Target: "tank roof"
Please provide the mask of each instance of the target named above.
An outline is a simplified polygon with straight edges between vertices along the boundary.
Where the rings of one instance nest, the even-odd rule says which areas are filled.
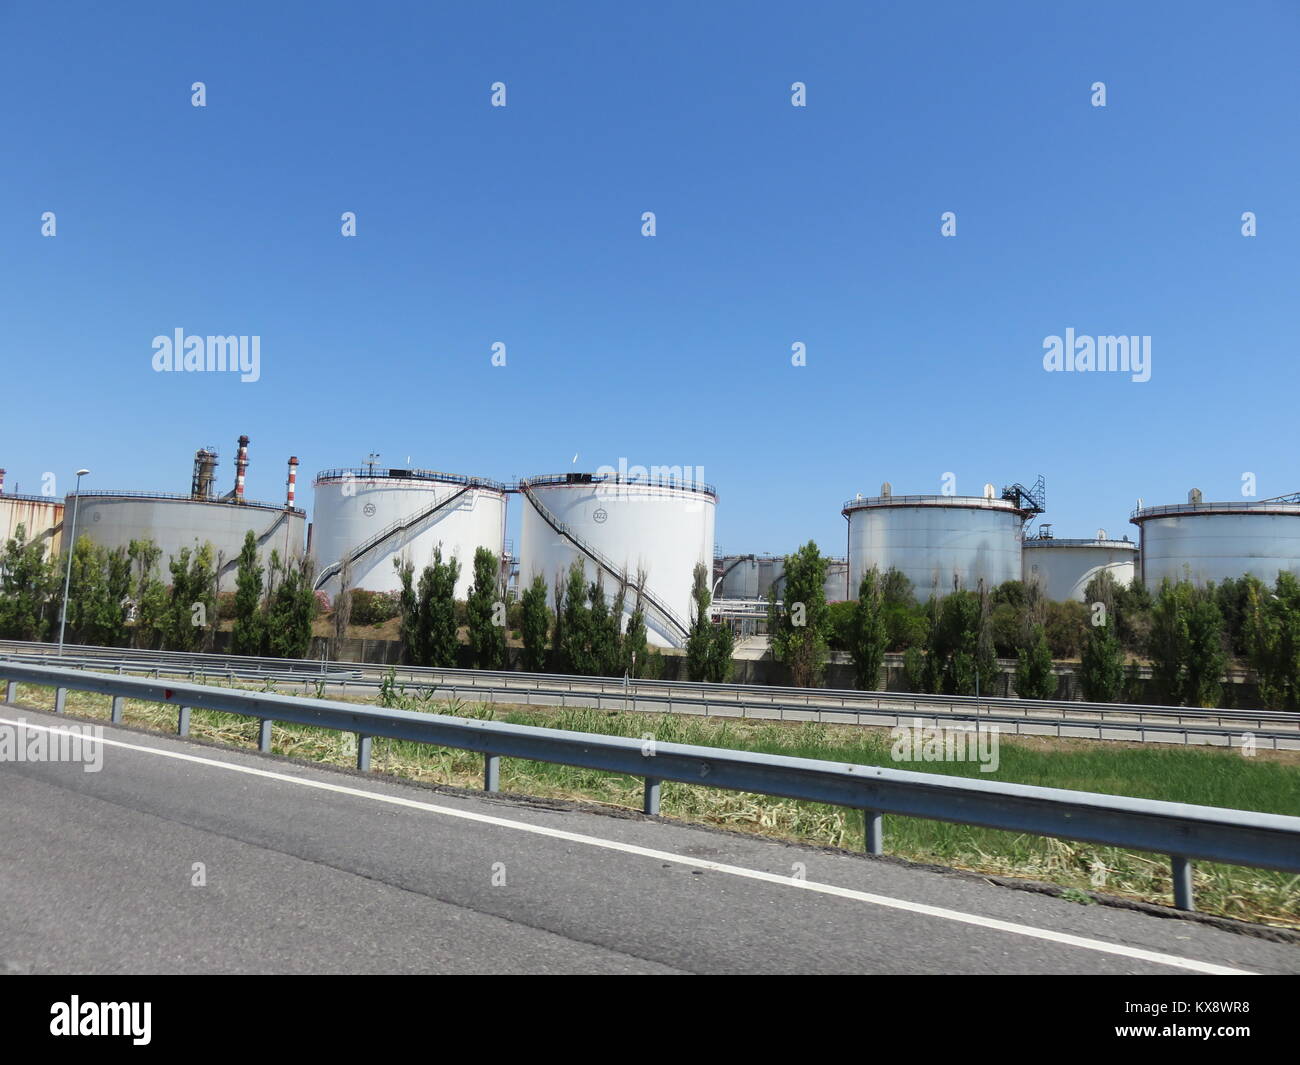
[[[323,470],[315,474],[314,484],[339,480],[349,477],[360,480],[386,480],[420,482],[429,482],[487,488],[498,491],[507,491],[505,484],[486,478],[421,469],[403,469],[382,467],[346,467]]]
[[[696,481],[663,476],[625,477],[616,472],[608,474],[573,472],[558,474],[543,474],[520,479],[518,486],[531,488],[595,484],[623,484],[642,487],[660,487],[702,494],[717,500],[717,491],[714,486]]]
[[[1284,503],[1267,500],[1253,501],[1187,503],[1137,508],[1130,514],[1130,522],[1139,525],[1148,519],[1176,516],[1198,516],[1220,514],[1243,515],[1247,514],[1300,515],[1300,503]]]
[[[850,499],[842,505],[842,514],[847,517],[850,511],[868,509],[938,507],[997,510],[1022,515],[1030,513],[1020,509],[1011,501],[999,498],[963,496],[929,495],[891,495]]]
[[[41,503],[63,506],[65,501],[61,498],[36,494],[8,493],[0,493],[0,503],[7,501],[17,501]]]
[[[69,493],[66,499],[82,498],[103,500],[116,499],[127,501],[154,501],[184,503],[192,503],[205,506],[224,506],[279,511],[288,509],[295,515],[306,516],[306,511],[300,508],[286,508],[284,504],[277,504],[241,499],[216,497],[210,498],[197,498],[189,494],[184,494],[137,491],[94,490]]]
[[[1099,548],[1138,551],[1138,544],[1130,540],[1109,538],[1103,539],[1062,538],[1049,537],[1024,539],[1022,546],[1027,549],[1034,548],[1068,547],[1075,548]]]

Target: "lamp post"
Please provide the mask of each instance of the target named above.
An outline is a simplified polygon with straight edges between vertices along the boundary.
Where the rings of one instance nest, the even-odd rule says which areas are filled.
[[[91,472],[87,469],[78,469],[77,474],[77,482],[73,510],[71,531],[70,536],[66,536],[64,542],[67,555],[67,563],[60,623],[60,628],[58,652],[61,657],[63,652],[70,579],[73,553],[75,549],[75,538],[76,516],[79,499],[80,479]]]

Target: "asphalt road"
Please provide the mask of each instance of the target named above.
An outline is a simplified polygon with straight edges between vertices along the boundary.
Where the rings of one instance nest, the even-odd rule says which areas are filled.
[[[101,772],[69,763],[0,761],[0,971],[27,973],[966,973],[1139,974],[1300,972],[1300,947],[1112,907],[1085,906],[952,874],[657,821],[527,801],[434,790],[118,728],[106,728]],[[22,719],[35,728],[58,728],[73,721],[28,709],[0,707],[0,728]]]

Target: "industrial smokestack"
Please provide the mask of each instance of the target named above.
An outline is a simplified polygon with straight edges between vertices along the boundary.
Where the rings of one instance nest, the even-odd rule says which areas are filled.
[[[217,454],[215,450],[208,448],[203,448],[196,451],[194,462],[194,471],[192,481],[192,497],[201,500],[212,499],[215,485],[215,471],[217,463]]]
[[[291,456],[289,460],[288,469],[287,494],[286,503],[287,507],[294,508],[296,490],[296,478],[297,474],[298,460],[296,456]]]
[[[243,501],[245,493],[245,483],[248,460],[247,448],[250,441],[248,435],[241,435],[238,439],[238,449],[236,463],[236,478],[235,493],[236,501]]]
[[[4,495],[3,494],[5,470],[4,469],[0,469],[0,496]]]

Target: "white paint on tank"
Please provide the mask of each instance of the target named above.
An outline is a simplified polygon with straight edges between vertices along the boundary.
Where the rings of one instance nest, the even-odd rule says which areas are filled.
[[[709,490],[651,483],[625,483],[613,477],[586,483],[548,483],[549,478],[532,478],[526,483],[554,520],[631,579],[643,568],[650,593],[683,625],[689,625],[693,608],[691,598],[693,568],[701,563],[712,573],[716,496]],[[590,583],[603,568],[556,530],[523,495],[519,582],[522,590],[539,574],[547,583],[552,608],[554,582],[578,558]],[[684,646],[684,636],[668,619],[648,608],[645,613],[648,641],[655,646]],[[612,601],[617,589],[617,578],[604,571],[603,584],[607,601]],[[624,613],[631,614],[633,593],[629,592]]]
[[[1127,587],[1136,575],[1137,543],[1115,540],[1060,539],[1026,539],[1023,544],[1023,580],[1038,583],[1047,598],[1058,601],[1073,600],[1082,601],[1089,582],[1103,571],[1109,572],[1117,583]]]
[[[850,595],[855,596],[865,573],[874,565],[882,575],[895,567],[912,581],[917,598],[925,601],[936,591],[943,596],[955,587],[975,590],[981,578],[989,589],[1010,580],[1021,580],[1022,515],[1010,501],[980,497],[896,496],[847,502],[843,511],[849,522],[848,553]]]
[[[1150,507],[1136,511],[1132,519],[1141,529],[1141,569],[1145,585],[1154,592],[1166,578],[1172,581],[1187,579],[1199,585],[1249,574],[1271,585],[1282,570],[1300,574],[1300,504],[1261,503],[1210,503]]]
[[[214,563],[223,567],[218,590],[234,590],[237,573],[234,563],[243,546],[246,533],[251,530],[259,542],[259,556],[267,566],[273,549],[283,558],[301,556],[305,548],[305,512],[262,504],[194,500],[187,497],[99,495],[84,492],[77,507],[75,534],[108,549],[127,548],[132,540],[152,540],[161,551],[158,576],[166,583],[170,583],[169,561],[187,547],[192,551],[205,542],[213,544]],[[71,527],[74,495],[68,495],[65,504],[68,531]]]
[[[372,591],[398,591],[401,586],[393,560],[404,556],[413,563],[417,581],[419,573],[432,562],[435,547],[441,545],[443,557],[458,559],[459,569],[454,595],[459,599],[467,598],[473,582],[473,560],[477,547],[486,547],[500,558],[503,550],[506,504],[504,492],[498,488],[458,481],[399,477],[363,471],[334,471],[318,476],[314,484],[312,551],[320,574],[382,532],[417,518],[460,493],[456,500],[390,537],[353,561],[352,587]],[[332,599],[338,593],[340,575],[336,572],[321,586]]]

